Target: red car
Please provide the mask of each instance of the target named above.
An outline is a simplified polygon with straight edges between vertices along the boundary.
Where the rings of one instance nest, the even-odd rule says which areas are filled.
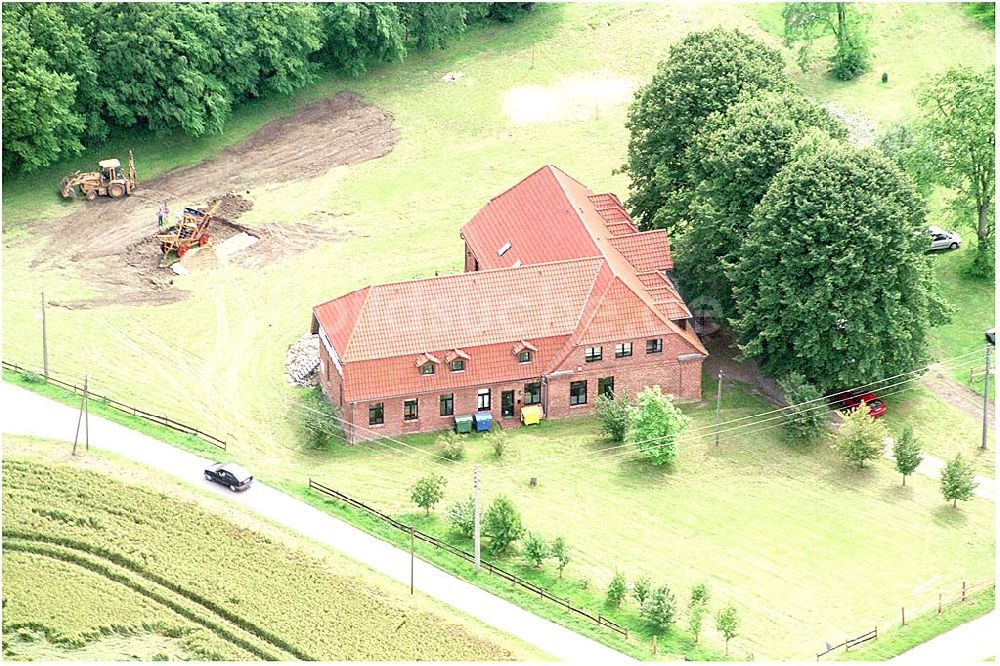
[[[869,415],[874,418],[884,415],[886,411],[886,403],[872,392],[864,392],[856,391],[854,392],[846,392],[838,394],[835,399],[835,405],[838,410],[846,410],[858,408],[862,403],[866,403],[870,410]]]

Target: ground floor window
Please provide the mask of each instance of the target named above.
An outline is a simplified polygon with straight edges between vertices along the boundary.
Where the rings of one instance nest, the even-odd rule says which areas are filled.
[[[369,425],[378,425],[384,423],[384,404],[380,402],[378,403],[369,404]]]
[[[570,405],[579,405],[587,403],[587,381],[580,381],[570,383]]]
[[[418,417],[418,399],[404,400],[404,420],[416,420]]]
[[[510,390],[508,391],[503,391],[502,394],[501,417],[514,417],[514,391]]]
[[[537,383],[529,383],[524,385],[524,404],[526,405],[539,404],[541,397],[541,384],[536,382]]]
[[[479,389],[477,395],[477,411],[486,411],[491,409],[491,391],[488,387],[483,389]]]
[[[450,393],[451,394],[442,394],[440,397],[440,416],[451,416],[454,412],[454,395]]]
[[[613,396],[614,390],[614,377],[598,378],[598,395],[604,395]]]

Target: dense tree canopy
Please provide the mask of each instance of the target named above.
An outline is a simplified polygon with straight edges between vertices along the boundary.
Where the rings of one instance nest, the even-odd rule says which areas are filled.
[[[723,313],[732,313],[731,290],[724,270],[735,263],[754,208],[764,195],[773,177],[791,157],[793,149],[808,132],[820,132],[827,136],[843,138],[847,131],[822,108],[792,90],[769,92],[744,98],[724,111],[711,114],[688,148],[687,171],[695,185],[690,206],[688,231],[677,241],[677,274],[682,276],[684,291],[689,297],[710,296],[719,302]]]
[[[836,78],[842,80],[852,80],[870,68],[870,48],[868,36],[868,17],[859,11],[857,3],[839,2],[787,2],[783,10],[785,44],[790,46],[794,43],[801,43],[797,61],[804,72],[812,61],[812,45],[815,40],[830,33],[834,38],[835,46],[828,59],[830,73]]]
[[[34,169],[82,151],[83,145],[107,138],[111,127],[141,127],[154,131],[178,129],[195,136],[221,130],[234,104],[262,95],[289,93],[312,81],[320,64],[357,76],[371,64],[404,58],[407,48],[438,48],[466,29],[468,24],[490,19],[509,21],[532,3],[336,3],[6,3],[3,7],[3,143],[5,168]]]
[[[754,213],[739,263],[730,270],[736,311],[732,324],[746,356],[758,359],[766,373],[780,377],[796,372],[825,392],[868,382],[923,366],[927,359],[927,328],[946,319],[945,305],[939,300],[922,241],[913,234],[924,227],[924,206],[910,179],[881,153],[873,149],[858,150],[830,140],[814,149],[802,152],[778,173]]]
[[[743,96],[762,90],[786,89],[790,84],[784,73],[784,63],[779,52],[739,31],[718,28],[708,31],[691,33],[671,48],[667,59],[659,64],[652,81],[638,91],[628,113],[627,127],[630,131],[627,162],[622,169],[631,177],[629,207],[643,229],[660,227],[672,229],[682,224],[686,214],[691,187],[687,171],[686,151],[703,123],[712,113],[724,111]]]

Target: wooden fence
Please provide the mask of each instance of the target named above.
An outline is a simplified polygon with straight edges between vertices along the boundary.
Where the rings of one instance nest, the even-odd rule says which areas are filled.
[[[961,592],[953,597],[945,598],[940,592],[936,611],[939,615],[945,608],[956,603],[961,603],[966,601],[969,595],[990,589],[996,584],[994,580],[986,580],[970,584],[963,581],[961,585]],[[816,654],[816,660],[842,647],[847,651],[856,646],[878,638],[878,628],[876,624],[875,628],[853,638],[849,638],[841,643],[832,646],[828,644],[826,650]],[[900,607],[900,626],[905,626],[907,614],[905,607]],[[920,614],[931,612],[932,609],[928,608],[910,615],[911,619]],[[884,628],[888,625],[883,624]]]
[[[309,479],[309,487],[321,493],[374,515],[399,530],[407,534],[412,534],[414,538],[441,549],[474,565],[475,560],[474,555],[411,527],[374,508],[367,505],[340,492]],[[569,600],[561,598],[536,585],[486,561],[481,560],[480,566],[489,573],[497,576],[559,605],[572,612],[598,624],[608,628],[628,638],[628,628],[618,624],[598,614],[596,615],[573,605]]]
[[[228,448],[226,442],[210,434],[175,420],[165,415],[157,415],[88,390],[88,396],[119,411],[169,428],[179,432],[196,436],[224,451]],[[83,395],[83,388],[75,384],[58,379],[50,372],[47,379],[42,374],[4,360],[1,365],[7,369],[20,374],[31,372],[47,383],[54,384],[79,395]]]

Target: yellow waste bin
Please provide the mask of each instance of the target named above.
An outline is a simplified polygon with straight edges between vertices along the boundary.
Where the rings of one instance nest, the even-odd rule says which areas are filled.
[[[544,416],[541,405],[530,405],[522,407],[521,412],[521,418],[522,424],[526,425],[539,424],[540,421]]]

